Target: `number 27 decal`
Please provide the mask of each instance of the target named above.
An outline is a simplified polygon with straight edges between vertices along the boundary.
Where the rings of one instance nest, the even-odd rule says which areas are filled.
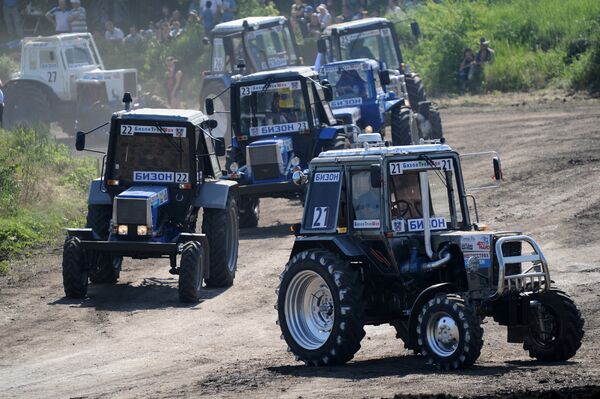
[[[55,71],[49,71],[47,72],[48,76],[48,83],[52,83],[56,82],[57,76],[57,72]]]

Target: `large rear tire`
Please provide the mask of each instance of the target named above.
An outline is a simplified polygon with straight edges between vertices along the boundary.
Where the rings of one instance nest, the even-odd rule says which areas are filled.
[[[205,262],[205,254],[206,249],[197,241],[190,241],[184,244],[181,256],[179,272],[179,285],[178,283],[179,299],[182,302],[191,303],[199,301],[202,288],[203,274],[203,269]]]
[[[478,316],[473,313],[460,296],[453,294],[440,294],[433,298],[424,305],[418,318],[417,329],[417,337],[420,353],[431,363],[440,369],[451,370],[470,367],[479,357],[483,343],[483,333]]]
[[[410,118],[411,112],[410,108],[406,107],[394,107],[391,112],[391,123],[392,143],[394,146],[409,145],[414,144],[412,135]]]
[[[88,279],[87,267],[85,255],[81,247],[80,240],[76,237],[67,237],[64,244],[63,251],[62,269],[63,279],[63,284],[65,295],[70,298],[83,298],[87,295]]]
[[[18,84],[7,85],[6,91],[6,102],[4,112],[4,126],[9,129],[13,128],[17,125],[29,126],[44,125],[49,125],[51,121],[50,115],[52,102],[48,99],[45,91],[40,86],[27,83],[20,83]]]
[[[329,366],[349,362],[360,348],[360,343],[365,334],[364,327],[364,317],[363,286],[359,271],[333,253],[321,250],[311,249],[296,254],[288,263],[281,277],[277,300],[278,320],[283,336],[291,351],[297,359],[310,366]]]
[[[238,211],[235,199],[229,196],[225,209],[215,209],[205,208],[203,216],[202,230],[207,236],[209,243],[210,257],[210,271],[209,276],[205,281],[207,286],[212,287],[227,287],[232,286],[235,276],[237,265],[239,238],[239,226]]]
[[[106,253],[101,253],[96,256],[95,263],[91,268],[89,273],[90,281],[95,284],[113,284],[117,282],[119,277],[122,263],[122,257],[113,255]],[[103,240],[107,240],[109,235],[110,221],[112,217],[112,207],[107,205],[89,205],[86,224],[86,227],[90,228]]]
[[[418,112],[420,102],[427,101],[427,97],[424,86],[420,77],[416,74],[409,74],[411,75],[406,75],[405,80],[411,108],[414,112]],[[435,139],[439,139],[443,137],[443,133],[441,119],[436,105],[432,103],[429,108],[429,115],[428,119],[431,125],[431,131],[430,138]]]
[[[531,320],[529,332],[524,341],[523,347],[531,357],[541,361],[565,361],[574,356],[580,347],[584,332],[584,321],[579,310],[571,298],[565,293],[558,290],[552,289],[546,292],[533,295],[531,299],[538,302],[538,306],[532,308]]]

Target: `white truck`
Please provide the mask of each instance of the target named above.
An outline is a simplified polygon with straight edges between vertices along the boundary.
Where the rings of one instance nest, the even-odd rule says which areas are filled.
[[[108,120],[112,112],[120,108],[123,94],[129,91],[135,99],[137,92],[137,69],[124,69],[106,70],[91,34],[87,33],[73,33],[42,37],[23,38],[22,45],[20,71],[5,84],[5,125],[10,128],[18,124],[49,124],[56,121],[67,132],[92,129],[98,122]]]

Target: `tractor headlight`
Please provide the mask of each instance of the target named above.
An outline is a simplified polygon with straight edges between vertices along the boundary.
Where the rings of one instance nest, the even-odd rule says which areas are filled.
[[[118,225],[117,232],[120,235],[127,235],[128,233],[128,226],[126,225]]]
[[[137,235],[143,236],[148,234],[148,230],[147,226],[143,225],[138,225],[137,228]]]
[[[298,166],[300,163],[300,158],[296,156],[294,156],[290,161],[291,166],[294,167]]]
[[[236,173],[239,169],[239,167],[238,163],[234,162],[233,161],[230,165],[229,170],[230,168],[231,173]]]
[[[367,125],[364,131],[366,133],[373,133],[373,129],[372,126],[369,125],[368,127]]]

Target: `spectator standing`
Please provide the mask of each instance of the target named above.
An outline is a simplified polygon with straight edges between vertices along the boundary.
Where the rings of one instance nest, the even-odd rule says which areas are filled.
[[[1,79],[0,81],[0,128],[4,127],[3,126],[3,119],[4,101],[4,95],[2,89],[3,85]]]
[[[494,62],[495,54],[494,50],[489,47],[489,41],[485,37],[481,37],[480,40],[479,50],[475,56],[475,59],[469,71],[468,80],[474,80],[481,81],[483,77],[482,74],[483,68],[485,65]]]
[[[324,4],[320,4],[317,8],[317,9],[321,30],[323,30],[333,23],[333,20],[331,15]]]
[[[18,8],[17,0],[3,0],[3,12],[5,24],[7,29],[7,33],[10,38],[23,38],[23,27]]]
[[[290,14],[290,21],[293,29],[295,30],[298,25],[304,21],[305,15],[306,4],[301,0],[294,0],[294,1],[291,7]]]
[[[212,7],[212,2],[209,0],[205,2],[205,4],[204,9],[202,13],[202,20],[205,33],[207,35],[211,32],[215,25],[216,24],[215,19],[215,14],[213,14]]]
[[[206,9],[210,9],[211,13],[212,11],[213,19],[216,24],[222,4],[222,0],[201,0],[200,2],[201,14],[202,16]]]
[[[135,44],[144,41],[144,37],[142,36],[138,30],[136,25],[132,25],[129,29],[129,34],[123,39],[123,43],[130,44]]]
[[[472,66],[474,61],[474,56],[473,52],[471,48],[465,48],[463,52],[463,60],[460,65],[458,73],[459,83],[459,88],[462,92],[464,90],[467,84]]]
[[[82,7],[81,8],[80,0],[71,0],[72,9],[68,18],[70,23],[70,27],[72,32],[87,32],[88,30],[86,18],[87,18],[86,14],[86,10]]]
[[[114,25],[111,21],[107,21],[105,24],[105,39],[109,41],[121,41],[124,39],[124,35],[123,31]]]
[[[168,57],[167,62],[166,83],[168,95],[168,102],[171,108],[179,108],[183,90],[182,79],[183,81],[183,73],[180,69],[178,60],[173,57]]]
[[[321,34],[321,25],[320,23],[318,14],[314,13],[313,13],[311,14],[310,15],[310,21],[308,24],[308,33],[310,37],[314,37],[319,38]]]
[[[57,34],[70,32],[70,27],[69,20],[70,12],[67,8],[65,0],[58,0],[58,6],[53,8],[46,13],[46,17],[55,27],[55,33]]]
[[[235,0],[222,0],[222,22],[225,22],[230,21],[234,19],[237,12],[237,5]]]

